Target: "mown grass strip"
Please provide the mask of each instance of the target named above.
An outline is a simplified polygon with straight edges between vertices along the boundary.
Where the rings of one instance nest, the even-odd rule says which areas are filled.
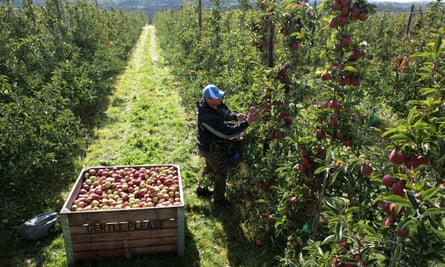
[[[101,128],[97,129],[97,139],[89,148],[85,162],[86,165],[128,165],[174,163],[183,163],[183,161],[190,161],[189,145],[184,145],[192,141],[186,115],[180,105],[180,101],[175,89],[174,81],[168,73],[168,69],[159,65],[158,56],[153,43],[154,29],[147,27],[143,32],[130,60],[127,70],[118,80],[115,91],[110,101],[111,105],[107,112]]]

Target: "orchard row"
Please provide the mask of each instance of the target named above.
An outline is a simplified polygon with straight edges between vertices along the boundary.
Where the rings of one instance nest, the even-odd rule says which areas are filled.
[[[243,0],[238,10],[224,11],[218,4],[211,15],[205,14],[201,25],[188,18],[195,16],[194,4],[184,6],[182,10],[175,13],[158,13],[155,22],[166,59],[176,71],[184,101],[192,109],[203,85],[213,82],[227,92],[225,101],[241,110],[254,106],[262,111],[261,122],[252,125],[245,137],[242,151],[244,160],[231,176],[231,200],[245,209],[241,216],[256,226],[249,230],[255,234],[255,244],[275,247],[279,264],[303,265],[307,264],[344,266],[395,265],[428,265],[438,261],[445,256],[436,246],[444,247],[443,222],[439,216],[444,213],[444,134],[441,122],[445,116],[444,93],[440,86],[445,80],[443,72],[444,45],[441,38],[444,19],[443,5],[431,5],[427,12],[417,11],[411,18],[404,14],[380,14],[375,12],[375,6],[363,0],[327,0],[314,7],[303,1],[283,1],[261,0],[253,7]],[[171,42],[172,35],[177,42]]]

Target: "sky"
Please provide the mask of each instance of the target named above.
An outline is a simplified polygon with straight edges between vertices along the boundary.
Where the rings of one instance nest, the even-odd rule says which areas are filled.
[[[403,3],[420,2],[435,2],[435,0],[417,0],[413,1],[411,0],[368,0],[368,2],[397,2]]]

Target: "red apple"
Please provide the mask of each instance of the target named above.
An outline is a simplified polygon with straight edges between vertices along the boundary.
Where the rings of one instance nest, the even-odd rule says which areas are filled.
[[[332,115],[329,119],[329,124],[330,126],[334,126],[338,124],[339,119],[338,116],[334,115]]]
[[[362,57],[363,55],[363,51],[359,49],[354,49],[352,52],[352,54],[349,59],[352,61],[356,61]]]
[[[355,77],[351,80],[351,84],[354,86],[360,86],[361,82],[361,81],[360,77],[357,76]]]
[[[405,155],[402,154],[398,152],[397,148],[393,149],[389,156],[389,160],[393,163],[397,165],[399,165],[405,162],[406,158]]]
[[[386,213],[389,212],[389,206],[385,201],[381,200],[380,203],[380,204],[382,211]]]
[[[399,212],[397,212],[397,205],[394,203],[390,203],[389,206],[389,213],[395,217],[397,217]]]
[[[340,84],[343,85],[349,85],[351,82],[351,80],[349,76],[347,75],[342,75],[340,79]]]
[[[405,191],[404,193],[405,186],[403,182],[401,181],[397,181],[399,182],[396,182],[392,185],[391,190],[392,188],[392,193],[403,197],[404,195],[405,197]]]
[[[346,16],[348,15],[350,11],[349,6],[344,6],[346,7],[342,7],[340,11],[341,15]]]
[[[404,163],[407,168],[412,170],[417,168],[421,165],[427,165],[429,164],[429,160],[425,157],[419,154],[415,154],[409,158],[406,159]]]
[[[339,16],[338,18],[337,16],[336,24],[337,22],[338,26],[342,26],[346,25],[348,20],[346,16]]]
[[[359,17],[360,21],[366,21],[368,18],[369,17],[367,13],[363,12],[361,12],[358,17]]]
[[[382,183],[387,187],[392,187],[394,182],[393,176],[389,175],[384,175],[384,177],[382,179]]]
[[[351,37],[344,37],[341,41],[341,46],[344,47],[349,47],[350,43],[351,45],[352,39]]]
[[[339,112],[341,110],[342,106],[341,104],[334,100],[329,100],[331,101],[327,102],[327,106],[330,108],[332,108],[335,112]]]
[[[370,176],[371,175],[373,171],[373,167],[371,165],[367,164],[362,164],[360,170],[362,175],[366,177]]]
[[[403,228],[405,229],[397,230],[396,229],[396,233],[399,237],[406,238],[409,234],[409,229],[407,228]]]
[[[341,262],[336,256],[333,260],[333,264],[335,267],[340,266],[342,266],[343,262],[342,264]]]
[[[353,140],[351,139],[346,139],[348,140],[344,140],[342,141],[343,145],[350,147],[354,146],[353,145]]]
[[[332,28],[336,29],[336,27],[337,29],[339,25],[337,21],[337,17],[336,19],[335,17],[331,19],[329,23],[329,27]]]
[[[351,12],[351,16],[356,17],[358,17],[361,11],[359,7],[358,6],[354,6],[353,8],[352,6]]]
[[[339,246],[344,249],[349,250],[351,248],[350,244],[348,244],[346,239],[341,239],[339,242]]]
[[[326,81],[331,79],[330,75],[328,74],[330,73],[322,73],[321,78],[323,81]]]
[[[316,131],[315,136],[317,139],[323,139],[325,136],[325,134],[323,130],[320,129]]]
[[[335,1],[332,5],[331,7],[333,9],[331,10],[340,11],[342,7],[339,1]]]
[[[350,0],[340,0],[341,6],[344,7],[349,7],[350,5]]]
[[[343,140],[344,135],[341,129],[337,129],[336,133],[336,137],[341,140],[342,138]]]

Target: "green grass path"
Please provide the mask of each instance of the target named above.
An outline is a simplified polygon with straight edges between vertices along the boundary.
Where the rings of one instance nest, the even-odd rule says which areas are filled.
[[[180,104],[180,99],[177,93],[177,87],[167,69],[160,64],[159,57],[155,41],[154,28],[147,25],[143,30],[139,40],[133,52],[126,70],[118,79],[115,90],[110,100],[110,106],[106,112],[106,117],[101,128],[97,129],[97,136],[87,153],[85,165],[126,165],[149,164],[194,162],[191,164],[196,164],[196,159],[192,158],[189,151],[194,140],[193,132],[190,128],[186,114]]]

